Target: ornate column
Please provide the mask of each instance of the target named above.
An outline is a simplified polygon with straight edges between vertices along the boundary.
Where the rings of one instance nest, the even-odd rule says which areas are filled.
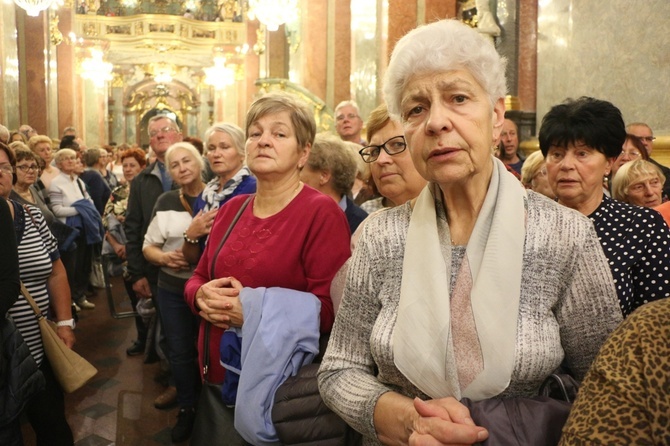
[[[75,68],[75,49],[73,45],[69,44],[69,39],[65,38],[63,43],[57,46],[56,54],[57,60],[57,71],[56,82],[58,95],[57,102],[57,123],[60,124],[57,130],[59,138],[63,128],[70,126],[77,126],[78,122],[77,115],[77,107],[75,101],[75,81],[76,77]],[[69,7],[64,5],[58,12],[58,29],[63,36],[69,36],[69,33],[74,31],[75,12],[73,2],[71,2]]]
[[[46,73],[47,60],[45,55],[47,51],[45,38],[48,34],[47,13],[43,11],[36,17],[29,17],[23,9],[16,7],[16,14],[19,79],[19,124],[29,124],[40,134],[47,134],[47,96]]]

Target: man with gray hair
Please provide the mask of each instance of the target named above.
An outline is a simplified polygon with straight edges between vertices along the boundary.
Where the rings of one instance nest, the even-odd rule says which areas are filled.
[[[9,135],[10,133],[8,129],[4,125],[0,124],[0,142],[1,142],[8,145],[9,143]]]
[[[335,127],[338,134],[342,140],[347,141],[354,142],[358,144],[365,145],[366,141],[361,137],[361,133],[363,125],[363,120],[361,119],[359,109],[355,101],[350,100],[341,102],[335,107]]]
[[[157,159],[151,163],[133,179],[130,189],[125,224],[126,237],[127,279],[132,285],[132,290],[140,300],[157,297],[158,267],[146,261],[142,251],[144,238],[152,218],[153,207],[160,195],[172,189],[172,180],[169,174],[169,169],[165,164],[165,155],[169,147],[175,143],[182,141],[182,134],[173,114],[158,114],[149,120],[147,128],[150,139],[150,146]],[[159,395],[154,402],[155,408],[164,409],[176,404],[177,392],[172,379],[166,391]],[[139,339],[125,351],[129,357],[144,353],[146,340]],[[169,372],[169,365],[162,360],[161,367],[163,373]],[[163,338],[159,346],[165,355],[168,363],[167,348],[163,348]],[[161,309],[157,299],[152,299],[159,314]]]

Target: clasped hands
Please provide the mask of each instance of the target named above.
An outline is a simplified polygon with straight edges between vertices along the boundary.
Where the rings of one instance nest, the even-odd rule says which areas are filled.
[[[202,285],[196,294],[195,300],[196,306],[200,309],[199,314],[202,318],[216,326],[225,330],[231,327],[241,327],[243,323],[243,310],[239,295],[243,287],[241,283],[236,279],[232,277],[215,279]]]
[[[476,426],[470,415],[469,410],[456,399],[451,397],[425,401],[418,398],[413,399],[413,408],[419,416],[414,419],[412,431],[409,440],[409,446],[419,446],[470,445],[483,441],[489,436],[485,428]]]

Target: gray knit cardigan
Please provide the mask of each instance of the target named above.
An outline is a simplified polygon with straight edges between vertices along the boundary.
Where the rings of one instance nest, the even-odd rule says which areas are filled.
[[[530,191],[527,200],[527,224],[524,248],[515,364],[510,384],[499,397],[534,396],[543,380],[559,366],[564,359],[580,381],[608,335],[623,318],[608,264],[590,220],[582,215]],[[392,341],[400,293],[404,248],[411,212],[411,207],[408,204],[377,213],[364,223],[363,232],[350,262],[342,302],[337,315],[327,350],[318,374],[320,391],[326,404],[354,428],[364,435],[364,444],[378,444],[373,421],[374,409],[378,399],[385,392],[394,391],[410,397],[428,398],[402,375],[394,365]]]

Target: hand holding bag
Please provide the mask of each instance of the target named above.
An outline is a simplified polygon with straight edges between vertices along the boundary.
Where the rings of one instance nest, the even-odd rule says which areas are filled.
[[[493,398],[475,402],[465,398],[460,401],[470,410],[471,419],[479,426],[485,427],[489,432],[489,438],[478,445],[513,446],[540,445],[546,446],[557,445],[560,439],[563,426],[567,420],[575,396],[579,385],[569,374],[552,374],[545,380],[540,389],[538,397],[499,399]]]
[[[23,283],[21,283],[21,292],[33,309],[37,318],[42,338],[45,353],[53,370],[55,376],[63,389],[66,393],[70,393],[84,386],[91,378],[97,374],[97,369],[82,357],[71,349],[67,347],[63,341],[58,337],[54,323],[47,320],[42,313]]]

